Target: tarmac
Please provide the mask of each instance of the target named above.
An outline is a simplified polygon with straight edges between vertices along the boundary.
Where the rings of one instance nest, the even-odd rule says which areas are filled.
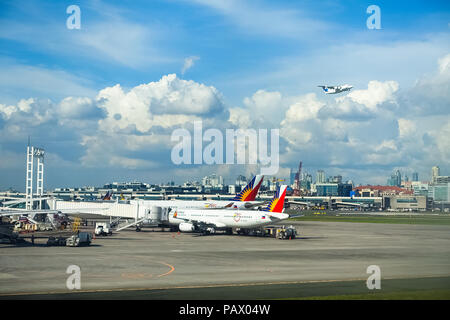
[[[35,245],[16,246],[0,243],[0,299],[219,299],[283,299],[300,297],[368,293],[366,282],[371,273],[367,273],[367,268],[372,265],[379,266],[381,273],[381,290],[430,290],[450,289],[450,226],[426,225],[291,221],[287,223],[297,227],[300,236],[292,240],[282,240],[271,238],[219,234],[207,236],[186,233],[160,232],[144,229],[140,232],[127,230],[105,237],[97,237],[89,247],[46,247],[44,239],[35,239]],[[68,290],[67,283],[70,276],[66,271],[71,264],[80,267],[80,289]]]

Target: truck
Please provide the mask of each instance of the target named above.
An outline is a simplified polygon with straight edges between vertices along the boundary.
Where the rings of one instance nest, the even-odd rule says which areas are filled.
[[[53,236],[48,237],[47,246],[66,246],[66,239],[63,237],[59,237],[57,238]]]
[[[97,222],[95,228],[95,235],[98,236],[102,236],[111,235],[112,233],[111,226],[109,222]]]
[[[283,226],[282,227],[277,229],[276,232],[276,238],[281,239],[295,239],[297,233],[296,229],[292,226],[287,227]]]
[[[279,239],[295,239],[297,235],[297,230],[292,226],[287,227],[283,226],[271,226],[265,227],[264,231],[264,235],[269,237],[273,237]]]
[[[90,245],[92,239],[92,235],[90,233],[86,232],[79,232],[79,233],[70,237],[66,239],[66,246],[77,247],[82,246],[86,246]]]

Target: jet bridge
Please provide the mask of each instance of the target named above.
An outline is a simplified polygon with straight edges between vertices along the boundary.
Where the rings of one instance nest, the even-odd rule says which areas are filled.
[[[143,217],[134,221],[130,223],[128,221],[124,224],[118,225],[116,232],[123,230],[127,228],[135,226],[136,227],[136,231],[140,231],[141,228],[147,226],[159,226],[167,224],[169,220],[169,216],[170,208],[153,206],[151,209],[146,209]]]

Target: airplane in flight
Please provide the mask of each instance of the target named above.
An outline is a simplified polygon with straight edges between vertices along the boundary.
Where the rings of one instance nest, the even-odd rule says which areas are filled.
[[[320,85],[317,87],[321,87],[325,93],[330,94],[335,94],[340,93],[346,91],[350,91],[353,87],[353,86],[345,84],[346,85],[332,86],[328,86]]]
[[[174,225],[178,225],[180,232],[199,232],[203,234],[212,234],[219,230],[225,230],[231,235],[233,228],[248,229],[260,228],[265,225],[272,224],[279,221],[290,218],[289,214],[283,213],[287,186],[284,185],[279,188],[274,197],[262,211],[252,210],[228,210],[224,209],[218,210],[186,210],[180,209],[174,210],[174,213],[169,216],[169,224]]]

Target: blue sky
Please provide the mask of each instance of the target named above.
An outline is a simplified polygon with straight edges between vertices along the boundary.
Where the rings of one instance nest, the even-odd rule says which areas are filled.
[[[223,173],[226,182],[233,182],[236,174],[257,172],[257,168],[249,166],[174,166],[170,160],[170,133],[177,127],[190,127],[194,119],[201,119],[212,128],[279,128],[281,133],[280,150],[280,176],[287,176],[288,170],[302,160],[307,171],[324,169],[328,175],[339,174],[358,183],[384,183],[390,172],[397,168],[410,175],[416,170],[426,180],[432,165],[439,165],[443,173],[450,174],[448,146],[449,107],[450,4],[446,1],[247,1],[163,0],[151,1],[2,1],[0,8],[0,122],[0,189],[12,187],[22,190],[25,178],[25,145],[29,134],[35,144],[47,149],[46,187],[100,185],[107,182],[134,179],[151,182],[192,180],[213,172]],[[324,96],[316,85],[350,83],[355,87],[349,96]],[[381,9],[381,30],[368,30],[366,8],[374,3]],[[74,4],[81,8],[81,29],[66,29],[67,7]],[[205,104],[191,110],[182,109],[181,104],[191,99]],[[168,105],[166,98],[176,95],[181,101]],[[288,118],[288,113],[302,116]],[[185,64],[190,59],[192,63],[188,69]]]

